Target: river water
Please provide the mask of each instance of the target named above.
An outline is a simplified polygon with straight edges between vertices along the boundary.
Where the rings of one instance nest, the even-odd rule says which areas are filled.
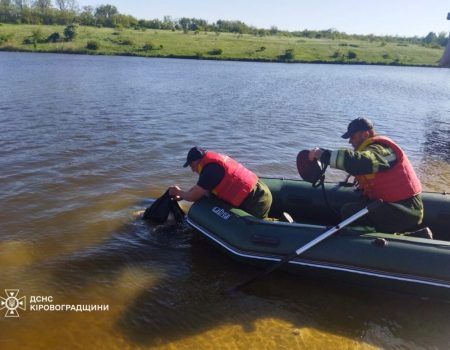
[[[369,115],[379,133],[393,137],[406,151],[427,191],[450,191],[450,71],[446,69],[336,65],[280,64],[42,54],[0,53],[0,297],[7,301],[6,289],[14,289],[16,301],[25,296],[26,310],[16,309],[20,317],[3,317],[7,307],[0,311],[0,348],[23,349],[357,349],[395,348],[406,349],[448,349],[450,345],[449,305],[400,295],[303,279],[277,272],[232,298],[221,292],[256,272],[254,268],[237,264],[197,237],[190,229],[153,227],[134,217],[173,183],[186,187],[194,183],[197,177],[182,167],[188,148],[197,145],[229,154],[262,176],[298,178],[294,161],[299,150],[316,146],[333,149],[348,146],[340,137],[351,118]],[[328,179],[342,179],[345,174],[331,171]],[[86,311],[92,304],[102,309]]]

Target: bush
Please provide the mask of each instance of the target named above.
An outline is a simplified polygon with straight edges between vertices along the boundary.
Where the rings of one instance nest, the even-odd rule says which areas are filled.
[[[100,46],[98,42],[94,40],[89,40],[87,43],[86,48],[90,50],[98,50]]]
[[[357,54],[353,51],[348,51],[347,56],[348,59],[355,59],[357,56]]]
[[[155,45],[153,43],[149,42],[145,44],[144,45],[142,48],[144,51],[150,51],[155,49]]]
[[[266,47],[264,46],[262,46],[254,51],[259,52],[261,52],[266,50]]]
[[[37,29],[32,31],[32,36],[31,36],[34,43],[41,43],[46,41],[46,39],[44,39],[44,36],[41,30],[42,29]]]
[[[341,54],[338,50],[336,51],[329,57],[334,58],[336,59],[341,57]]]
[[[66,26],[64,30],[64,35],[67,41],[71,41],[74,40],[78,33],[78,25],[76,24],[73,24]]]
[[[295,57],[294,49],[286,49],[283,55],[278,56],[280,60],[286,61],[291,60],[293,60]]]
[[[59,33],[57,32],[55,32],[53,33],[47,37],[46,41],[50,43],[55,43],[60,41],[61,39],[61,37]]]
[[[390,58],[389,54],[385,53],[382,55],[383,59],[389,59]]]
[[[163,45],[156,46],[155,44],[151,42],[147,42],[147,43],[143,45],[142,50],[144,51],[159,50],[163,49]]]
[[[223,52],[223,50],[219,48],[215,48],[211,50],[207,53],[210,55],[221,55]]]

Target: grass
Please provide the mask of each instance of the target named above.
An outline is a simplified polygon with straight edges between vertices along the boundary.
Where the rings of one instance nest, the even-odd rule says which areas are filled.
[[[79,26],[78,35],[73,42],[67,42],[24,44],[24,39],[31,38],[33,31],[40,29],[44,38],[55,32],[59,32],[63,38],[64,26],[24,25],[2,24],[0,28],[0,50],[9,51],[48,52],[112,55],[129,55],[149,57],[170,57],[233,60],[264,61],[284,61],[286,50],[293,49],[293,58],[288,62],[308,62],[393,65],[436,66],[445,48],[433,48],[412,44],[402,45],[387,42],[363,40],[313,39],[279,36],[269,36],[261,37],[241,34],[204,32],[199,33],[161,30],[144,30],[101,28]],[[88,42],[92,44],[87,49]]]

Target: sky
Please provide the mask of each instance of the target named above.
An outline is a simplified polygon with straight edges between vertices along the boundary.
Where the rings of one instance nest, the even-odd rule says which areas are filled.
[[[431,31],[437,33],[444,32],[448,33],[450,29],[450,22],[446,19],[450,9],[450,0],[237,0],[77,0],[80,7],[89,5],[95,7],[104,4],[110,4],[116,6],[120,13],[131,15],[139,19],[162,19],[167,15],[175,19],[183,17],[198,18],[204,19],[211,23],[220,19],[227,20],[238,20],[258,28],[268,28],[275,26],[281,30],[324,30],[332,28],[350,34],[364,34],[410,36],[425,36]]]

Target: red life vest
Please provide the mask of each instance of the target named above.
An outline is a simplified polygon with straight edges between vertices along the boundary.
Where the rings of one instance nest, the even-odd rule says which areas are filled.
[[[407,199],[421,192],[422,190],[421,184],[409,160],[406,155],[399,146],[390,139],[383,136],[376,136],[366,140],[363,144],[358,147],[358,151],[362,151],[369,145],[373,143],[378,143],[390,147],[395,153],[397,161],[393,167],[385,171],[372,174],[357,176],[356,177],[363,192],[368,198],[373,200],[378,199],[388,202],[395,202]]]
[[[221,181],[212,191],[217,197],[231,204],[236,207],[239,207],[258,182],[258,176],[238,162],[227,156],[214,152],[207,151],[199,163],[199,174],[207,164],[213,163],[217,163],[225,169],[225,173],[224,177]]]

